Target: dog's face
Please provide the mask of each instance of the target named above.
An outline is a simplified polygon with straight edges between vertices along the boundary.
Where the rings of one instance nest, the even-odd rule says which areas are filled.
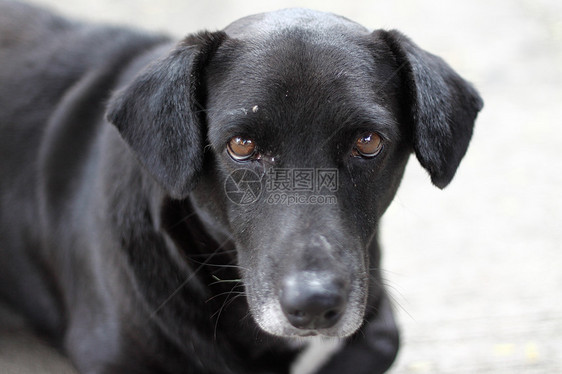
[[[473,121],[482,104],[476,92],[441,60],[425,52],[396,32],[369,32],[353,22],[328,14],[298,10],[290,10],[245,18],[229,26],[224,33],[198,35],[187,39],[171,55],[146,71],[112,101],[108,118],[117,126],[142,163],[173,197],[184,199],[188,192],[204,222],[217,237],[227,237],[236,244],[238,262],[252,316],[264,331],[281,336],[348,336],[357,330],[363,321],[368,295],[377,294],[371,277],[378,264],[377,246],[372,244],[379,220],[396,192],[410,152],[414,151],[436,185],[443,187],[451,180],[471,138]]]
[[[260,194],[246,203],[225,197],[211,200],[222,204],[216,210],[227,212],[224,221],[236,243],[240,266],[253,316],[264,330],[277,335],[310,335],[343,336],[353,333],[362,323],[367,295],[369,259],[367,247],[375,231],[378,219],[394,195],[410,149],[399,126],[398,78],[391,75],[397,68],[388,47],[369,42],[367,33],[338,34],[322,28],[289,28],[272,33],[252,31],[242,27],[244,36],[234,35],[222,45],[207,69],[208,100],[207,105],[208,135],[217,171],[211,178],[204,178],[194,194],[203,198],[209,190],[230,192],[228,177],[240,182],[239,187],[251,189],[237,174],[239,169],[247,170],[246,179],[261,179],[262,185],[256,191]],[[330,178],[334,184],[321,189],[318,184],[321,177]],[[377,53],[382,63],[374,63]]]

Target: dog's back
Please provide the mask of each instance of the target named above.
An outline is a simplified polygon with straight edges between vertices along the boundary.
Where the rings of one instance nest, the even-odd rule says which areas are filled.
[[[61,322],[58,305],[53,304],[54,297],[41,297],[34,302],[24,297],[32,289],[39,295],[51,295],[54,291],[52,285],[45,284],[41,274],[45,269],[39,258],[40,242],[40,232],[31,227],[39,227],[39,211],[35,192],[38,179],[35,171],[44,125],[42,120],[47,113],[52,112],[59,97],[72,82],[57,81],[58,91],[44,92],[40,81],[44,79],[53,80],[54,74],[48,74],[48,66],[40,55],[45,54],[70,25],[41,11],[21,3],[0,2],[0,193],[0,295],[43,321],[38,324],[59,330]],[[23,273],[25,277],[17,276]]]
[[[59,286],[49,282],[56,267],[52,266],[56,261],[64,260],[49,251],[59,245],[53,238],[57,230],[69,223],[57,218],[65,206],[56,200],[69,198],[77,187],[76,171],[83,167],[96,139],[94,135],[102,123],[103,105],[114,88],[117,78],[130,60],[147,48],[164,39],[118,28],[102,27],[69,21],[41,9],[20,3],[1,1],[0,6],[0,298],[17,307],[49,335],[57,336],[64,327],[64,316]]]

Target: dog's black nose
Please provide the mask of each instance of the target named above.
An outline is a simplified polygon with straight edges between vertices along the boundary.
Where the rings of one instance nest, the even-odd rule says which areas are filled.
[[[335,325],[344,312],[348,296],[348,283],[328,274],[309,272],[304,272],[299,274],[291,275],[285,278],[282,285],[280,296],[280,303],[283,311],[289,322],[295,327],[302,329],[322,329],[329,328]]]

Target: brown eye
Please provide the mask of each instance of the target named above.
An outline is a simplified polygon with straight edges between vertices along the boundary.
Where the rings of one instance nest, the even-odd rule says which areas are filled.
[[[254,155],[256,146],[254,142],[250,139],[246,139],[241,137],[234,137],[229,140],[227,145],[227,149],[229,154],[234,160],[238,161],[242,161],[246,160],[250,158]]]
[[[381,136],[373,132],[369,132],[359,137],[356,141],[354,147],[352,151],[352,156],[356,157],[360,157],[371,158],[377,156],[383,148],[383,144]]]

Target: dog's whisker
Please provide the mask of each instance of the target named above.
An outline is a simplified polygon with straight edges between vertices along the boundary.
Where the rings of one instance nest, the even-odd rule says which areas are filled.
[[[416,320],[414,316],[407,310],[405,306],[403,306],[401,302],[399,302],[397,298],[392,294],[391,293],[387,293],[387,295],[391,301],[392,305],[399,309],[408,316],[411,320],[415,321]]]
[[[190,254],[185,256],[185,257],[190,259],[195,258],[201,257],[205,258],[213,254],[214,253],[198,253],[194,254]],[[230,249],[232,250],[223,250],[218,253],[219,254],[236,254],[238,250],[234,249]]]
[[[403,294],[392,284],[385,282],[385,284],[384,284],[388,291],[386,292],[387,295],[390,299],[393,305],[394,305],[401,310],[413,320],[415,320],[415,318],[409,312],[403,304],[404,303],[399,300],[398,295],[407,305],[408,301],[407,298],[405,298]],[[387,292],[389,291],[393,291],[391,292]]]
[[[229,291],[231,292],[224,293],[228,295],[227,296],[218,311],[211,315],[211,319],[217,316],[217,323],[220,317],[220,313],[236,300],[238,298],[244,296],[246,296],[245,292],[235,292]]]
[[[202,262],[193,259],[193,257],[199,257],[204,256],[203,254],[191,255],[185,256],[193,262],[197,264],[204,264],[207,266],[228,267],[235,267],[240,268],[240,266],[236,264],[215,264],[209,263],[210,259],[216,255],[236,252],[236,250],[221,250],[225,245],[231,241],[227,239],[221,243],[215,250],[215,251],[208,255],[208,257]]]
[[[153,319],[158,312],[176,295],[179,291],[189,283],[194,276],[195,276],[196,272],[194,272],[187,277],[182,284],[175,289],[155,310],[150,314],[149,319]]]
[[[197,264],[203,264],[206,266],[212,267],[227,268],[231,268],[248,270],[239,265],[231,264],[218,264],[201,262],[193,260],[192,262],[196,263]]]
[[[241,279],[223,280],[219,279],[214,276],[212,277],[217,279],[217,281],[213,282],[208,285],[209,287],[214,285],[221,284],[226,284],[233,283],[237,284],[237,285],[233,287],[238,287],[242,282],[242,280]]]
[[[218,254],[221,249],[229,240],[225,240],[221,245],[219,245],[215,251],[211,254],[202,262],[193,261],[199,264],[199,268],[195,269],[193,273],[189,275],[189,277],[179,286],[150,314],[149,319],[153,319],[156,314],[184,287],[191,281],[203,267],[208,266],[215,266],[227,268],[242,268],[238,265],[222,264],[209,264],[209,262],[214,256]]]
[[[204,262],[200,263],[198,268],[193,271],[170,295],[150,314],[149,319],[153,319],[156,315],[172,298],[178,294],[180,290],[188,284],[198,273],[206,264],[209,261],[216,255],[222,246],[222,245],[216,249],[214,253],[209,256]]]
[[[216,280],[218,282],[216,283],[225,282],[239,282],[242,280],[240,279],[221,279],[217,276],[216,275],[212,275],[212,278]]]
[[[232,290],[239,289],[241,288],[244,289],[244,285],[241,281],[237,283],[240,283],[238,284],[237,284],[233,286],[232,285]],[[210,286],[215,285],[218,283],[216,282],[209,285]],[[212,295],[212,298],[216,296],[218,295],[214,295],[213,297]]]
[[[237,291],[229,290],[231,291],[227,291],[214,295],[206,300],[205,299],[205,303],[208,303],[222,296],[226,295],[237,294],[243,295],[246,293],[243,291]],[[235,286],[233,289],[236,288]]]
[[[393,283],[383,277],[384,278],[378,278],[370,275],[370,278],[377,286],[387,290],[385,293],[390,300],[391,304],[397,308],[401,310],[413,320],[416,320],[401,303],[396,296],[397,293],[402,299],[407,300],[404,296]],[[377,271],[382,273],[386,271],[379,268],[372,268],[369,270]],[[371,308],[376,309],[376,306]]]
[[[183,217],[175,223],[168,227],[166,228],[169,230],[176,228],[183,223],[184,223],[192,217],[197,215],[196,211],[191,213]]]
[[[217,337],[217,331],[220,318],[223,311],[224,310],[235,300],[240,297],[246,295],[243,292],[236,294],[228,301],[230,296],[231,296],[233,291],[231,289],[231,292],[227,297],[218,311],[211,316],[213,319],[215,315],[217,315],[215,323],[214,334],[214,338],[216,341]]]

